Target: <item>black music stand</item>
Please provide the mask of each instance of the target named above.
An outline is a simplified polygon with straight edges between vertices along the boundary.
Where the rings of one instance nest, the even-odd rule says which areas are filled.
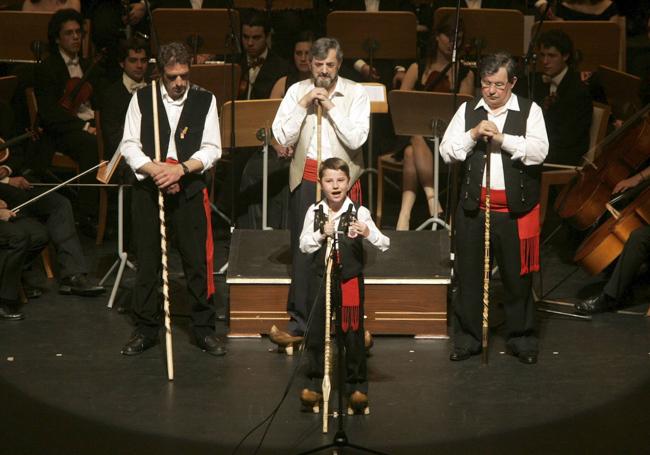
[[[643,108],[641,100],[639,96],[642,80],[638,77],[601,64],[598,69],[598,76],[600,84],[604,89],[608,104],[611,106],[612,112],[616,119],[626,120]]]
[[[439,177],[439,142],[448,124],[455,113],[454,101],[461,103],[469,101],[473,98],[467,95],[445,93],[410,91],[394,90],[389,93],[388,99],[396,134],[406,136],[412,136],[416,135],[434,139],[434,190],[436,197],[434,201],[434,214],[415,230],[422,230],[431,224],[434,231],[438,225],[446,229],[451,227],[438,217]]]
[[[234,106],[236,131],[235,132],[235,143],[237,147],[254,147],[263,146],[263,173],[262,196],[262,230],[272,230],[267,224],[268,219],[268,152],[271,139],[271,126],[280,104],[281,99],[272,99],[270,100],[249,100],[235,101]],[[221,122],[222,148],[232,148],[231,139],[232,119],[228,116],[222,116]],[[224,111],[231,109],[232,101],[224,104]]]
[[[47,52],[48,46],[48,39],[47,35],[48,25],[53,13],[43,12],[0,11],[0,42],[2,45],[0,48],[0,61],[15,63],[36,63],[40,61]]]
[[[382,12],[334,11],[327,16],[327,32],[329,36],[336,37],[340,43],[346,57],[359,58],[367,58],[371,68],[375,59],[410,60],[415,61],[417,54],[417,18],[412,12]],[[373,141],[369,133],[367,162],[365,163],[368,176],[368,205],[371,212],[373,204],[373,187],[371,173],[377,173],[376,169],[372,168],[373,158]],[[372,114],[369,127],[372,131]]]

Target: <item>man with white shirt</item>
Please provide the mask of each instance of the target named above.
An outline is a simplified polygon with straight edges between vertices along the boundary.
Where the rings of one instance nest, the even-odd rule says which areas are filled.
[[[221,157],[221,149],[218,114],[214,95],[189,82],[191,55],[182,43],[172,43],[159,47],[158,65],[161,76],[157,95],[160,138],[161,161],[155,161],[155,141],[151,85],[141,89],[132,98],[127,112],[120,152],[136,175],[132,199],[133,227],[139,264],[133,296],[133,311],[136,323],[135,332],[122,350],[123,355],[138,355],[157,343],[160,324],[160,298],[159,294],[161,259],[159,224],[158,191],[165,192],[165,209],[169,227],[175,230],[177,244],[182,260],[191,307],[192,328],[198,346],[212,355],[223,355],[227,352],[215,334],[215,310],[211,300],[215,287],[212,279],[213,255],[211,220],[205,173]]]
[[[273,123],[274,138],[284,147],[284,155],[291,158],[289,181],[290,191],[290,220],[292,259],[292,279],[289,295],[287,310],[291,317],[288,330],[291,337],[282,336],[291,343],[300,341],[305,329],[311,302],[307,302],[309,256],[299,251],[299,238],[307,209],[316,201],[317,159],[317,105],[322,108],[321,161],[334,156],[347,161],[350,168],[351,187],[349,194],[354,203],[361,204],[361,189],[358,180],[363,167],[362,145],[367,141],[369,127],[370,101],[362,85],[338,76],[343,56],[339,43],[334,38],[320,38],[312,44],[310,65],[312,77],[292,85],[288,90],[279,108]]]
[[[88,74],[90,62],[80,56],[82,37],[84,33],[83,26],[83,17],[77,11],[70,9],[62,9],[53,15],[48,25],[48,38],[51,51],[49,57],[35,68],[35,92],[38,104],[39,116],[46,134],[53,140],[56,150],[69,156],[77,162],[82,171],[98,164],[97,143],[93,107],[95,100],[102,89],[101,81],[96,70]],[[87,81],[92,87],[92,98],[84,102],[73,112],[62,107],[61,101],[66,90],[66,85],[71,78],[81,78],[87,76]],[[82,188],[79,192],[78,202],[80,215],[80,226],[84,232],[91,234],[95,223],[97,194],[96,190]],[[93,183],[94,177],[90,175],[82,179],[82,183]]]
[[[539,269],[539,199],[541,166],[549,149],[542,109],[531,101],[513,94],[512,90],[517,80],[515,73],[516,64],[508,54],[499,53],[483,57],[479,71],[482,97],[461,105],[447,128],[439,152],[446,163],[462,162],[460,195],[456,215],[456,271],[459,286],[453,314],[454,348],[450,356],[451,361],[465,360],[481,352],[482,328],[482,307],[486,178],[485,173],[487,159],[491,159],[490,188],[490,232],[491,246],[505,290],[504,306],[506,317],[507,345],[511,354],[517,356],[522,363],[531,364],[537,362],[538,342],[535,332],[534,307],[531,296],[532,272]]]
[[[567,34],[559,29],[550,29],[539,36],[539,59],[542,64],[542,73],[537,75],[533,98],[543,108],[549,141],[549,151],[546,162],[557,164],[579,165],[582,156],[587,153],[589,146],[593,104],[589,89],[581,80],[578,72],[572,67],[574,52],[573,43]]]

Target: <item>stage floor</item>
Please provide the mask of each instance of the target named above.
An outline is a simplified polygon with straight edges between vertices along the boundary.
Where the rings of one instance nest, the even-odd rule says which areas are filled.
[[[272,353],[269,339],[229,339],[227,356],[219,359],[203,353],[190,343],[187,317],[174,317],[175,382],[167,382],[163,349],[158,346],[133,359],[119,354],[132,329],[129,318],[105,307],[108,296],[88,299],[59,296],[50,282],[47,294],[25,306],[25,321],[0,323],[1,454],[158,454],[230,453],[239,440],[275,408],[301,358]],[[628,309],[638,314],[607,313],[586,322],[538,312],[541,347],[538,365],[526,366],[505,353],[499,305],[493,304],[489,365],[481,366],[479,357],[458,363],[448,361],[450,342],[445,340],[418,340],[408,337],[381,337],[376,339],[369,365],[371,415],[344,418],[350,441],[392,454],[477,453],[647,453],[650,416],[650,319],[641,315],[647,308],[649,289],[644,286],[636,291],[636,305]],[[295,454],[331,441],[338,421],[330,420],[330,434],[321,434],[321,416],[299,411],[300,370],[258,453]],[[557,244],[545,250],[544,286],[552,287],[575,268],[558,257],[568,246],[559,235]],[[601,278],[589,278],[579,269],[551,294],[574,301],[595,291]],[[112,261],[114,242],[95,251],[95,267],[103,272]],[[262,432],[256,432],[238,453],[252,454]],[[498,302],[499,288],[495,280],[493,301]],[[218,330],[225,335],[226,325],[220,321]],[[225,287],[220,281],[221,299]]]

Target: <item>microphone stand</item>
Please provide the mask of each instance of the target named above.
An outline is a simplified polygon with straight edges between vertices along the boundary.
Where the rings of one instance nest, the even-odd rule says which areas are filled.
[[[534,78],[537,54],[534,51],[544,22],[550,8],[550,0],[546,5],[545,9],[540,18],[534,35],[529,43],[528,49],[524,61],[524,67],[526,71],[528,86],[528,99],[534,100]]]

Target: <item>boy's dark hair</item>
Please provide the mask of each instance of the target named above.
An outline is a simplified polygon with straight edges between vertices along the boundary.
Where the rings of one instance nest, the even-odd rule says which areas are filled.
[[[574,55],[574,49],[573,44],[570,38],[563,30],[557,29],[551,29],[541,34],[539,38],[539,46],[547,48],[554,47],[559,51],[562,56],[568,55],[567,64],[569,65],[572,63]]]
[[[56,40],[59,38],[59,34],[64,23],[70,21],[74,21],[78,23],[83,33],[83,17],[80,13],[73,9],[62,9],[54,13],[48,24],[48,41],[51,52],[55,52],[58,48]]]
[[[321,163],[319,171],[319,179],[321,179],[326,169],[327,170],[340,170],[344,172],[348,179],[350,179],[350,171],[349,166],[345,160],[336,157],[332,157],[327,159]]]
[[[118,58],[121,63],[129,56],[129,51],[132,50],[136,52],[144,50],[147,57],[149,56],[149,46],[147,42],[141,38],[133,36],[132,38],[120,41]]]
[[[271,24],[267,14],[261,11],[257,10],[252,10],[249,14],[245,14],[242,19],[241,25],[242,27],[245,25],[251,27],[259,26],[264,28],[264,33],[268,36],[271,31]]]

